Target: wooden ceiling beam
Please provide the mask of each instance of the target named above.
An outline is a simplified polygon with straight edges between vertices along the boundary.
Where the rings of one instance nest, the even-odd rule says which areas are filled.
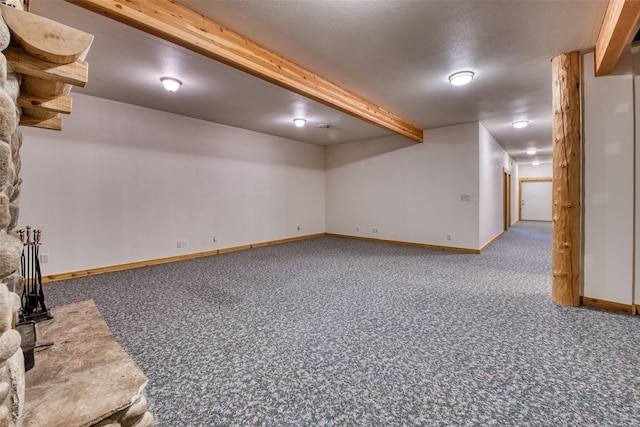
[[[285,58],[196,12],[171,0],[66,0],[71,3],[113,19],[248,73],[331,107],[418,142],[423,142],[423,131],[405,120],[317,75]]]
[[[609,0],[609,2],[596,44],[595,53],[595,76],[601,76],[606,75],[611,73],[615,67],[625,47],[630,40],[640,18],[640,1],[636,0]]]

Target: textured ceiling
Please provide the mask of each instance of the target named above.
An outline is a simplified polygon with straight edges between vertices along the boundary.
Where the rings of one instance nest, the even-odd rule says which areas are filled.
[[[531,161],[524,151],[527,146],[536,146],[542,159],[551,155],[551,58],[563,52],[593,48],[607,5],[606,1],[181,1],[182,5],[193,9],[424,129],[476,121],[480,121],[517,161]],[[74,91],[321,145],[327,145],[390,135],[387,131],[326,107],[251,76],[60,0],[31,0],[31,11],[94,34],[96,38],[89,55],[90,81],[86,88]],[[470,69],[477,74],[472,83],[463,87],[450,86],[447,79],[452,72]],[[166,75],[176,76],[185,83],[179,92],[170,95],[161,89],[159,78]],[[530,127],[521,130],[513,129],[510,124],[517,119],[531,120]],[[292,119],[299,116],[307,118],[309,124],[300,130],[292,125]],[[317,129],[320,123],[330,123],[330,129]]]

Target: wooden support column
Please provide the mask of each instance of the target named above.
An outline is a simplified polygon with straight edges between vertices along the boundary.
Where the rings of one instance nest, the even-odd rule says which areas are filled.
[[[560,305],[573,306],[580,306],[581,269],[581,144],[580,83],[580,55],[575,51],[557,56],[552,61],[552,78],[553,82],[552,95],[553,121],[553,197],[552,266],[552,300]]]

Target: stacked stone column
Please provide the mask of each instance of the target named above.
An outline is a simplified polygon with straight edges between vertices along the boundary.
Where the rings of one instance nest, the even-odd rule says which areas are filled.
[[[145,394],[141,394],[132,404],[131,406],[120,411],[106,419],[91,426],[92,427],[154,427],[155,423],[153,415],[147,411],[147,402]]]
[[[22,136],[18,125],[21,113],[17,101],[20,89],[20,76],[6,60],[4,55],[0,53],[0,426],[18,426],[22,424],[24,397],[24,362],[20,344],[21,340],[20,335],[14,328],[17,311],[20,307],[20,299],[16,293],[9,290],[8,285],[15,291],[19,291],[23,283],[18,271],[24,243],[13,232],[17,224],[19,211],[18,204],[21,184],[19,174],[21,166],[19,152],[22,141]],[[10,32],[4,21],[0,19],[0,52],[8,47],[11,37]]]
[[[22,337],[15,329],[15,324],[21,304],[20,295],[24,286],[24,279],[20,275],[19,268],[24,243],[14,232],[18,221],[21,180],[19,176],[21,166],[20,153],[22,142],[22,136],[19,125],[22,112],[17,102],[22,81],[21,77],[7,59],[4,52],[10,45],[12,36],[5,20],[0,13],[0,427],[8,427],[21,426],[25,417],[25,378],[24,357],[20,346]],[[143,388],[131,400],[131,404],[102,420],[94,422],[93,426],[126,427],[153,427],[155,418],[147,410],[147,403]],[[0,0],[1,3],[23,10],[22,0]],[[31,82],[37,86],[42,82],[59,87],[70,86],[42,80],[28,76]],[[1,13],[10,13],[7,9]]]

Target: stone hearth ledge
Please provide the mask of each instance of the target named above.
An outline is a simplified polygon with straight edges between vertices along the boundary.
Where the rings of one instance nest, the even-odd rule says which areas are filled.
[[[147,410],[146,399],[143,392],[148,380],[135,363],[116,341],[92,299],[52,309],[53,320],[38,323],[38,344],[53,342],[53,346],[40,348],[35,354],[35,366],[26,375],[25,413],[24,426],[35,427],[43,426],[52,427],[99,426],[148,427],[154,425],[154,418]]]

